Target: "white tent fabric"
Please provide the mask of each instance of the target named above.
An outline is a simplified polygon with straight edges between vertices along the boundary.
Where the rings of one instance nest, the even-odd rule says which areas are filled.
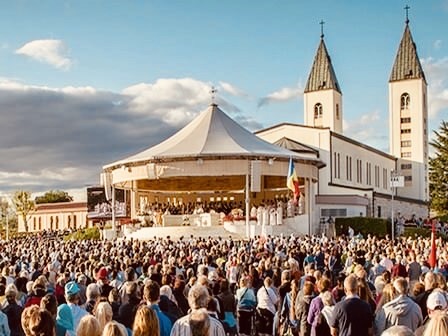
[[[254,157],[291,158],[295,160],[303,160],[319,166],[323,164],[320,160],[302,156],[294,152],[270,143],[261,139],[240,125],[223,112],[217,105],[212,104],[187,125],[175,134],[161,143],[139,153],[122,160],[107,165],[102,168],[106,169],[123,165],[162,159],[214,157],[242,157],[247,158]]]

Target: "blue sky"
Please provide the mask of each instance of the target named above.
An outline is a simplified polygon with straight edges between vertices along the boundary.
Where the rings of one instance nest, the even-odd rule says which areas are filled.
[[[283,122],[303,122],[302,94],[319,41],[320,29],[319,20],[324,19],[325,40],[343,93],[345,134],[383,150],[388,151],[388,85],[388,79],[404,27],[405,13],[403,7],[408,3],[411,30],[429,82],[430,129],[436,129],[448,111],[448,0],[418,1],[379,0],[374,2],[360,1],[235,1],[2,1],[0,15],[0,107],[4,112],[1,130],[0,155],[9,159],[9,163],[0,163],[0,194],[20,188],[43,191],[53,188],[75,189],[96,182],[101,166],[157,143],[176,131],[207,106],[210,100],[207,88],[215,84],[224,110],[253,130]]]

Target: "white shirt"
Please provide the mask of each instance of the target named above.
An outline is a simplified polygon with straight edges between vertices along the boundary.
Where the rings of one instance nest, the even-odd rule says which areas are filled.
[[[257,300],[258,302],[257,307],[260,308],[267,309],[273,313],[274,315],[276,312],[276,305],[279,299],[277,295],[274,290],[270,287],[267,287],[263,286],[258,290],[257,295]]]
[[[175,322],[171,331],[170,336],[191,336],[191,331],[190,327],[189,322],[190,315],[186,315]],[[217,319],[210,317],[210,321],[209,336],[225,336],[225,332],[220,321]]]
[[[72,311],[73,321],[74,330],[76,330],[78,327],[80,321],[84,316],[88,315],[88,312],[84,309],[77,305],[72,303],[68,303],[68,305]]]

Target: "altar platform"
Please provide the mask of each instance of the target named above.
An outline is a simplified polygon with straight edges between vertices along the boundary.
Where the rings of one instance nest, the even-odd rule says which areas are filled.
[[[178,239],[181,237],[190,237],[190,236],[207,238],[208,237],[227,237],[231,236],[234,239],[245,239],[248,237],[253,237],[263,235],[267,236],[270,235],[274,236],[287,235],[304,235],[308,233],[308,215],[302,215],[291,218],[284,219],[284,224],[271,226],[267,225],[265,226],[259,225],[255,222],[251,220],[248,233],[245,221],[224,222],[222,225],[209,225],[208,221],[200,222],[203,225],[189,225],[185,226],[181,225],[177,226],[148,227],[124,226],[123,233],[125,239],[151,240],[155,238],[165,238],[169,236],[174,239]]]

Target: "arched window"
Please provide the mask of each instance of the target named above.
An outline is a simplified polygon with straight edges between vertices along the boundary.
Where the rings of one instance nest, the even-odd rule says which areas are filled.
[[[322,104],[321,103],[317,103],[316,105],[315,103],[314,110],[314,117],[315,119],[322,118],[323,110]]]
[[[339,120],[340,116],[339,108],[339,104],[336,104],[336,119]]]
[[[410,101],[410,97],[408,93],[403,93],[401,96],[401,110],[409,109]]]

